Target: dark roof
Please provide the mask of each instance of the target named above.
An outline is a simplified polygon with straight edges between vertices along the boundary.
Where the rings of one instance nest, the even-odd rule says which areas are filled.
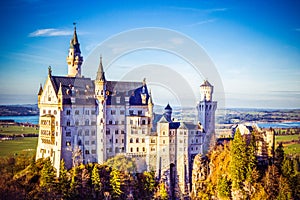
[[[171,105],[170,107],[169,102],[165,108],[165,110],[172,110]]]
[[[70,48],[74,48],[75,49],[75,53],[81,53],[80,48],[80,43],[79,45],[76,29],[76,27],[74,27],[74,33],[72,38],[70,42]]]
[[[58,94],[59,88],[61,83],[63,99],[63,104],[94,104],[93,105],[96,103],[94,96],[94,82],[89,78],[71,77],[55,76],[51,76],[50,79],[54,88],[56,94]],[[71,98],[75,98],[75,103],[74,102],[72,103]]]
[[[147,105],[148,103],[149,95],[148,90],[146,85],[141,82],[133,82],[113,81],[107,81],[107,91],[108,89],[107,105],[116,104],[116,97],[120,97],[120,102],[121,104],[125,103],[125,97],[129,97],[129,104],[132,105]],[[142,95],[145,95],[146,99],[145,103],[142,102]]]
[[[105,81],[106,80],[105,77],[105,73],[103,69],[102,61],[102,57],[100,57],[100,61],[97,73],[96,80],[100,80]]]
[[[180,122],[173,122],[169,123],[169,129],[178,129],[180,125]]]

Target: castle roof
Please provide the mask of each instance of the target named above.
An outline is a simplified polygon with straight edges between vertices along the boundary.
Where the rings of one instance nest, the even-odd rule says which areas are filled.
[[[165,108],[165,110],[172,110],[171,105],[170,107],[169,102]]]
[[[207,81],[209,80],[205,80],[204,83],[199,87],[208,86],[212,87],[212,85]]]
[[[62,94],[63,96],[63,104],[92,104],[93,106],[96,102],[94,96],[94,85],[93,81],[89,78],[70,77],[56,76],[51,76],[50,79],[51,81],[56,94],[58,94],[59,88],[61,83]],[[72,103],[71,98],[72,98],[76,99]]]

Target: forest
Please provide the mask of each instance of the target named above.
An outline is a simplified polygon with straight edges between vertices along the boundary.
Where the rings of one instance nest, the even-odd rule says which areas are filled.
[[[257,150],[255,134],[252,131],[250,139],[243,137],[237,128],[233,141],[221,145],[217,145],[211,150],[207,156],[197,155],[194,162],[193,178],[192,199],[198,200],[203,199],[232,199],[236,200],[243,199],[260,200],[264,199],[281,200],[295,200],[300,199],[300,184],[299,161],[299,157],[295,156],[293,157],[285,155],[282,143],[279,143],[273,152],[273,156],[263,160],[258,160],[256,152]]]

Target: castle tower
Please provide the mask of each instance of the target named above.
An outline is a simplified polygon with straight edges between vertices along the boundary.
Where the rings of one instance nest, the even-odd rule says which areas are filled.
[[[206,152],[210,143],[210,141],[212,137],[215,133],[215,112],[217,107],[217,103],[216,101],[212,101],[213,87],[206,79],[203,84],[200,87],[201,100],[200,101],[197,106],[198,114],[198,120],[201,124],[206,134],[204,140],[203,151]]]
[[[97,104],[97,133],[97,147],[98,163],[103,163],[106,159],[106,144],[105,146],[106,137],[105,139],[106,133],[105,135],[106,129],[106,115],[105,117],[106,111],[106,84],[105,73],[103,69],[102,61],[102,57],[100,55],[100,61],[99,65],[95,82],[95,93]]]
[[[81,56],[80,45],[78,41],[77,33],[76,30],[76,26],[74,26],[74,33],[72,38],[70,42],[70,46],[69,51],[67,58],[68,70],[68,76],[71,77],[81,77],[81,66],[83,61],[83,57]]]
[[[169,106],[169,102],[165,108],[164,117],[165,115],[165,118],[169,121],[167,122],[171,122],[172,121],[171,116],[172,118],[172,109],[170,105]]]
[[[154,104],[153,103],[151,91],[149,92],[148,107],[148,115],[152,120],[153,118],[153,108]]]

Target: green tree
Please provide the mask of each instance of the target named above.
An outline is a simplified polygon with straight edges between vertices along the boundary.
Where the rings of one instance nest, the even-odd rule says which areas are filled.
[[[228,180],[226,176],[220,176],[218,180],[217,185],[218,196],[223,199],[230,199],[231,191],[231,184],[229,180]]]
[[[68,189],[69,191],[70,181],[68,175],[67,169],[65,167],[65,163],[63,159],[62,159],[60,163],[59,180],[58,188],[61,194],[63,199],[67,198],[69,196],[69,192]]]
[[[96,199],[98,199],[100,191],[101,193],[102,191],[102,185],[99,172],[98,165],[99,164],[95,164],[92,171],[92,175],[91,178],[94,192],[95,192]]]
[[[160,200],[168,200],[169,198],[169,196],[166,188],[165,183],[161,182],[159,185],[159,195],[158,195]]]
[[[272,166],[269,166],[265,174],[264,180],[263,181],[265,190],[268,195],[268,199],[276,199],[276,198],[278,194],[279,180],[279,176],[280,176],[278,168],[274,165],[270,165]]]
[[[243,187],[243,181],[245,180],[246,176],[247,169],[247,165],[246,158],[247,160],[246,147],[246,143],[239,130],[237,128],[234,139],[232,143],[230,153],[231,157],[230,168],[230,173],[232,181],[232,185],[233,189],[238,190],[242,189]]]
[[[110,174],[110,184],[112,188],[112,197],[116,199],[119,199],[122,193],[123,193],[121,189],[121,185],[120,172],[118,170],[114,169],[113,168]]]
[[[280,176],[278,181],[279,183],[277,200],[291,200],[292,198],[292,192],[287,179],[282,176]]]
[[[284,158],[284,149],[282,144],[281,141],[275,151],[274,162],[275,165],[279,170],[281,173],[281,169]]]
[[[49,157],[45,159],[43,167],[41,171],[40,184],[41,187],[44,187],[48,189],[49,191],[52,188],[55,175],[55,171],[52,165],[50,158]]]
[[[109,159],[105,162],[105,166],[106,165],[114,169],[116,169],[121,172],[131,173],[135,173],[136,171],[136,166],[135,162],[132,158],[124,156],[125,155],[118,155]]]

